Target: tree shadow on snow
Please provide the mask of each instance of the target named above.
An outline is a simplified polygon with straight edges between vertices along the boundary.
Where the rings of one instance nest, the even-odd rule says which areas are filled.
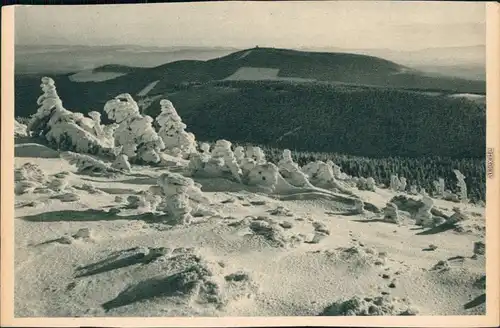
[[[326,212],[325,214],[332,216],[356,216],[360,215],[359,213],[352,211],[346,211],[342,212]],[[364,223],[364,220],[357,220],[359,221],[363,221]]]
[[[157,184],[158,177],[150,176],[148,175],[138,174],[132,179],[120,180],[116,180],[112,182],[118,183],[129,184],[144,185],[148,185]],[[99,180],[88,178],[81,178],[82,180],[94,182],[100,182],[105,183],[109,181],[103,180]]]
[[[38,247],[41,246],[56,243],[67,244],[67,243],[63,237],[59,237],[61,238],[56,238],[52,239],[42,242],[35,244],[29,244],[28,246]]]
[[[422,231],[418,233],[415,234],[417,235],[429,235],[441,233],[452,229],[456,227],[454,226],[456,225],[448,223],[444,223],[442,224],[437,226],[429,229],[427,230]]]
[[[95,188],[102,191],[108,194],[115,195],[132,194],[136,194],[137,190],[133,189],[123,188],[106,188],[98,187],[100,188]]]
[[[21,217],[22,220],[33,222],[79,222],[102,221],[127,220],[137,220],[150,223],[155,222],[164,222],[168,224],[168,216],[149,213],[125,216],[121,216],[115,213],[111,213],[101,210],[90,209],[84,211],[68,210],[47,212],[34,215]]]
[[[463,262],[465,261],[465,257],[463,256],[457,255],[459,256],[454,256],[447,259],[447,261],[454,261]]]
[[[197,276],[196,267],[192,267],[184,271],[165,277],[157,277],[145,280],[133,286],[127,288],[123,291],[114,299],[103,304],[102,307],[107,311],[120,307],[158,297],[164,297],[185,296],[190,294],[195,288],[198,282],[194,279],[186,279],[190,276]]]
[[[261,190],[258,188],[246,185],[223,178],[204,178],[196,177],[192,180],[202,185],[201,191],[206,192],[242,192],[246,191],[251,192],[256,192]]]
[[[464,305],[464,309],[470,309],[480,305],[486,303],[486,295],[485,293],[481,295],[469,302]]]
[[[396,225],[398,224],[393,223],[383,219],[367,219],[365,220],[352,220],[353,222],[368,223],[374,223],[378,222],[387,224]]]
[[[140,247],[135,247],[128,249],[114,252],[110,254],[110,256],[102,260],[88,265],[77,268],[77,278],[90,276],[138,264],[146,264],[150,263],[163,255],[158,249],[152,249],[146,254]]]

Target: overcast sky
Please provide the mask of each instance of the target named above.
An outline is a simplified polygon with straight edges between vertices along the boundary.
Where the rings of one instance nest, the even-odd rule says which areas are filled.
[[[162,46],[216,46],[241,47],[267,46],[291,48],[308,47],[371,48],[384,48],[396,50],[408,50],[437,47],[485,45],[485,4],[478,2],[445,2],[333,1],[308,2],[233,2],[107,5],[81,6],[24,6],[16,8],[16,43],[26,45],[113,45],[128,44]]]

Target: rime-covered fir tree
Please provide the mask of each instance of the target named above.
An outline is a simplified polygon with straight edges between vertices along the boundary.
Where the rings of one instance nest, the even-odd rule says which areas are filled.
[[[80,113],[74,113],[64,108],[62,101],[57,92],[54,80],[48,77],[43,77],[41,86],[43,94],[37,100],[37,104],[40,106],[35,114],[31,118],[27,128],[33,136],[44,138],[48,143],[52,147],[63,150],[69,150],[77,152],[95,154],[101,152],[105,152],[109,150],[109,141],[96,133],[94,127],[96,123],[94,119],[90,117],[86,117]]]
[[[161,112],[156,118],[156,121],[160,127],[159,134],[165,145],[165,151],[173,155],[179,155],[185,158],[188,158],[190,154],[196,152],[196,140],[194,134],[185,131],[187,126],[183,123],[181,118],[178,114],[171,101],[164,99],[160,100]]]
[[[152,163],[158,163],[161,159],[160,153],[166,147],[152,125],[153,119],[149,116],[144,116],[140,114],[139,107],[130,94],[121,94],[116,97],[105,104],[104,109],[110,119],[119,124],[114,133],[115,141],[115,146],[122,148],[120,154],[126,155],[129,159],[133,159],[139,162]]]

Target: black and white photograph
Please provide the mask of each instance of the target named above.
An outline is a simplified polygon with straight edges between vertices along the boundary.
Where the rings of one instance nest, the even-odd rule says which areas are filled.
[[[486,183],[488,179],[486,88],[486,2],[350,1],[221,1],[215,2],[62,6],[58,5],[15,6],[14,14],[14,121],[13,314],[15,318],[194,317],[486,316]]]

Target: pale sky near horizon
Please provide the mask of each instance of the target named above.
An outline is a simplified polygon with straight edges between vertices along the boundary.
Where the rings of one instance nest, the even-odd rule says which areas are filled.
[[[15,9],[15,27],[16,44],[31,45],[57,44],[62,45],[109,45],[132,44],[150,46],[214,46],[243,47],[266,46],[292,48],[307,47],[333,47],[354,49],[381,48],[396,50],[407,50],[442,47],[485,45],[485,2],[429,2],[353,1],[261,2],[235,2],[144,4],[75,6],[20,6]]]

